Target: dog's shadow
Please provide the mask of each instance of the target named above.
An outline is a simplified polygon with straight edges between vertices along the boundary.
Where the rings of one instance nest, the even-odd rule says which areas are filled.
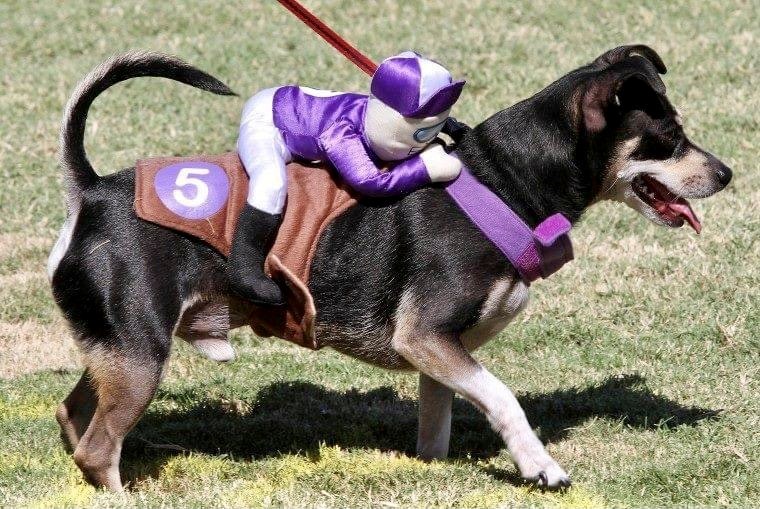
[[[189,410],[169,412],[149,411],[128,438],[123,449],[123,476],[126,481],[159,476],[163,464],[174,455],[195,452],[226,455],[237,460],[248,460],[293,453],[315,457],[321,443],[348,448],[368,448],[414,454],[416,436],[417,400],[400,398],[392,388],[384,387],[365,392],[356,391],[338,392],[305,382],[271,384],[260,391],[254,403],[217,400],[203,401]],[[652,393],[639,375],[626,375],[607,379],[599,384],[518,397],[533,427],[538,427],[543,442],[554,442],[564,439],[570,429],[592,418],[608,419],[639,429],[692,426],[702,420],[715,417],[720,411],[688,406]],[[496,455],[504,446],[481,413],[465,401],[457,398],[454,403],[450,457],[486,458]],[[158,399],[183,401],[191,395],[162,390]],[[498,477],[512,478],[507,472],[491,472]]]

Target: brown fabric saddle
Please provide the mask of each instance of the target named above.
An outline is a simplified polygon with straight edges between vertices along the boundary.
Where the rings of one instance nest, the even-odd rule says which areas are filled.
[[[310,265],[320,238],[325,228],[340,214],[357,202],[346,187],[325,167],[291,163],[288,167],[288,195],[283,221],[266,263],[266,272],[285,287],[287,306],[272,308],[260,308],[251,304],[231,301],[229,307],[260,336],[276,336],[313,349],[319,348],[313,327],[316,316],[314,301],[308,287]],[[236,152],[221,155],[189,157],[162,157],[139,160],[136,167],[135,209],[138,217],[164,227],[180,231],[199,239],[213,247],[223,255],[228,257],[239,214],[246,202],[249,179]],[[172,197],[187,190],[189,195],[194,186],[198,192],[178,205]],[[213,170],[210,177],[207,169],[198,170],[199,165]],[[226,176],[226,185],[215,185]],[[206,187],[203,195],[197,185]],[[199,201],[204,202],[199,207],[193,208]],[[214,207],[202,209],[211,202]],[[197,184],[187,188],[187,182]],[[204,184],[203,178],[208,179],[209,185]]]

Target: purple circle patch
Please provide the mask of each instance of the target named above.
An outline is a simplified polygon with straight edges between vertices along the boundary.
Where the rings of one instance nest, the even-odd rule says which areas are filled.
[[[229,180],[224,170],[217,165],[211,163],[199,161],[187,161],[167,166],[158,171],[154,180],[154,186],[157,194],[163,204],[176,215],[192,220],[205,219],[212,216],[222,208],[227,200],[229,192]]]

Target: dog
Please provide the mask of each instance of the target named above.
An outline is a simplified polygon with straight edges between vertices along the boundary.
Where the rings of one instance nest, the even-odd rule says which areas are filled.
[[[419,424],[417,454],[424,459],[445,458],[448,452],[453,394],[459,394],[480,409],[503,440],[522,477],[548,489],[570,486],[570,476],[545,450],[512,392],[472,356],[472,352],[499,333],[528,303],[528,286],[498,250],[470,221],[440,187],[429,187],[397,199],[360,201],[336,218],[324,231],[313,259],[309,286],[318,312],[315,329],[321,343],[355,358],[387,369],[419,371]],[[135,172],[131,169],[98,177],[85,155],[83,140],[87,111],[95,97],[116,82],[139,76],[161,76],[226,96],[233,92],[217,79],[175,58],[155,53],[134,52],[112,58],[92,71],[77,87],[66,108],[61,133],[60,165],[66,177],[68,214],[48,264],[54,299],[70,324],[84,357],[85,373],[55,413],[65,442],[85,477],[94,485],[121,491],[119,468],[122,441],[144,412],[159,385],[175,332],[187,307],[198,299],[229,299],[225,257],[198,240],[138,219],[133,209]],[[731,181],[731,169],[686,137],[678,113],[668,100],[661,76],[667,70],[658,53],[643,44],[617,47],[555,81],[537,94],[497,113],[464,134],[455,151],[473,175],[492,190],[532,228],[549,215],[559,212],[575,224],[587,208],[604,199],[622,202],[658,225],[702,227],[686,199],[711,197]]]

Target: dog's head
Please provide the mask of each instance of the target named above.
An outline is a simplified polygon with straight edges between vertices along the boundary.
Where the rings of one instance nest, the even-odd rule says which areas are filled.
[[[645,45],[622,46],[607,52],[578,72],[582,77],[573,96],[575,125],[589,158],[588,164],[594,166],[594,200],[607,199],[621,201],[657,224],[680,228],[687,221],[698,234],[702,227],[687,199],[708,197],[723,189],[731,181],[732,171],[714,156],[692,143],[684,133],[681,118],[666,96],[666,88],[659,75],[667,72],[664,63],[655,51]]]

